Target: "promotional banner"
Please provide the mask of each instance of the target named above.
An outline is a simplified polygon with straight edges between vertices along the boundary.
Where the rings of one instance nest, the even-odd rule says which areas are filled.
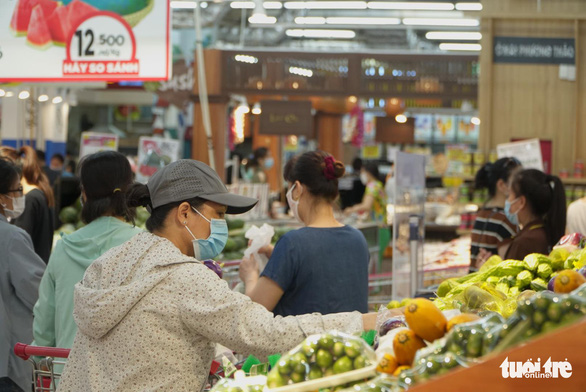
[[[180,141],[171,139],[147,137],[139,137],[138,160],[138,168],[136,176],[136,180],[145,184],[151,176],[158,170],[180,158]]]
[[[116,151],[118,150],[118,136],[113,134],[92,132],[85,132],[81,134],[80,151],[80,158],[98,152],[103,151],[107,151],[111,150]]]
[[[122,0],[114,1],[92,0],[1,0],[0,5],[0,81],[69,81],[168,80],[170,71],[170,49],[169,0]]]
[[[505,143],[497,145],[497,150],[498,158],[511,157],[515,157],[520,161],[524,168],[530,168],[544,171],[544,167],[540,142],[539,139],[532,139],[528,140],[520,141],[509,143]]]

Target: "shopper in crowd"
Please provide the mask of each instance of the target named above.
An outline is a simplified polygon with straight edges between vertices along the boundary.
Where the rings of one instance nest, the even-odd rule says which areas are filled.
[[[62,177],[74,177],[76,172],[76,164],[74,160],[69,160],[65,165],[64,169],[62,173]]]
[[[291,186],[287,194],[288,204],[296,219],[304,224],[303,228],[289,232],[282,237],[274,248],[270,246],[263,250],[269,260],[259,279],[258,263],[252,258],[244,259],[240,267],[240,276],[245,285],[247,295],[277,315],[286,316],[318,312],[324,314],[351,311],[367,312],[368,295],[368,273],[369,253],[365,239],[361,232],[336,220],[334,216],[333,204],[338,196],[338,179],[345,173],[344,165],[325,152],[315,151],[306,153],[289,161],[285,167],[284,178]]]
[[[513,173],[510,185],[510,192],[505,205],[505,213],[509,221],[514,224],[518,224],[521,230],[510,242],[499,248],[499,252],[504,253],[504,258],[521,260],[530,253],[542,253],[547,254],[565,233],[566,219],[566,203],[564,186],[557,176],[549,175],[535,169],[518,170]]]
[[[34,332],[35,344],[43,346],[68,348],[72,347],[77,329],[73,316],[73,292],[75,284],[81,281],[88,266],[106,251],[123,243],[142,231],[132,225],[136,209],[127,207],[125,194],[132,182],[133,174],[128,161],[124,155],[113,151],[104,151],[87,156],[81,161],[80,170],[83,206],[81,214],[83,222],[87,225],[57,242],[42,280],[39,292],[39,299],[34,309]]]
[[[37,299],[39,284],[46,265],[34,251],[32,242],[29,235],[22,229],[8,223],[7,218],[15,219],[25,210],[25,201],[17,167],[11,161],[1,158],[0,163],[0,246],[4,255],[0,258],[0,351],[0,391],[12,392],[31,391],[31,368],[29,363],[17,357],[13,352],[14,345],[18,342],[32,342],[33,307]]]
[[[383,183],[381,181],[378,166],[375,162],[369,162],[362,166],[360,174],[360,179],[366,188],[361,203],[343,210],[345,214],[349,215],[353,213],[363,214],[367,214],[371,220],[373,220],[382,224],[386,224],[386,204],[387,198],[385,194]]]
[[[38,162],[37,155],[34,149],[29,146],[24,146],[18,150],[13,149],[9,147],[2,147],[0,154],[7,157],[19,165],[22,171],[21,183],[24,190],[26,206],[25,212],[16,219],[12,220],[17,226],[25,230],[30,236],[33,242],[35,251],[46,263],[48,262],[52,247],[55,217],[54,206],[55,208],[55,199],[53,191],[46,176],[43,172]]]
[[[514,235],[517,231],[517,226],[509,221],[504,212],[505,202],[509,194],[509,181],[511,174],[522,164],[515,158],[502,158],[493,163],[487,163],[476,173],[474,190],[488,189],[489,198],[479,210],[473,226],[470,251],[471,257],[471,271],[479,268],[479,261],[485,261],[488,255],[497,254],[499,244]],[[480,260],[476,260],[480,254]]]
[[[361,158],[357,157],[352,161],[352,173],[346,178],[344,178],[348,183],[344,190],[340,186],[340,196],[341,208],[344,209],[361,203],[366,188],[360,179],[360,175],[363,163]],[[342,179],[339,185],[341,185]]]
[[[82,282],[76,285],[74,299],[74,317],[78,327],[78,332],[59,386],[60,392],[98,390],[113,392],[157,390],[198,391],[205,386],[216,342],[244,354],[262,356],[290,350],[310,334],[331,330],[354,332],[374,328],[377,314],[348,313],[324,316],[312,315],[285,318],[277,317],[246,296],[235,292],[200,260],[216,257],[223,249],[228,233],[224,215],[246,212],[256,204],[256,200],[228,193],[224,184],[213,170],[201,162],[190,160],[179,160],[161,169],[151,177],[147,185],[135,184],[128,193],[129,207],[146,206],[152,213],[146,224],[149,232],[138,234],[122,245],[109,251],[89,266]]]
[[[50,165],[50,169],[55,170],[53,171],[61,172],[64,170],[64,166],[65,160],[62,154],[58,153],[55,153],[51,158]]]
[[[60,176],[60,171],[52,169],[52,168],[46,165],[46,153],[42,150],[38,149],[35,150],[39,166],[44,173],[47,177],[51,186],[54,187]]]
[[[274,160],[269,151],[267,147],[261,147],[254,150],[252,157],[246,162],[245,169],[244,178],[253,183],[267,183],[267,177],[265,171],[271,169],[274,165]]]
[[[567,215],[567,227],[566,231],[568,234],[573,233],[579,233],[586,236],[586,196],[573,202],[568,206]]]

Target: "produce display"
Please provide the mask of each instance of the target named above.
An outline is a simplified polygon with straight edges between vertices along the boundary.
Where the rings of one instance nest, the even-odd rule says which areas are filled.
[[[333,332],[308,337],[305,341],[280,359],[276,366],[269,372],[267,382],[268,388],[277,388],[299,383],[321,380],[320,386],[313,387],[316,389],[334,386],[342,384],[335,377],[346,372],[343,383],[364,379],[374,374],[375,355],[373,351],[362,339],[342,333]],[[352,377],[352,371],[356,376]]]
[[[213,392],[262,392],[266,385],[266,376],[240,377],[236,376],[235,379],[229,378],[224,378],[217,382],[211,390]]]
[[[218,258],[219,261],[240,260],[244,256],[244,252],[248,246],[248,241],[245,237],[245,221],[238,219],[226,219],[229,231],[228,239],[223,251]],[[277,227],[272,241],[273,245],[286,233],[292,229],[287,227]]]
[[[381,375],[365,382],[354,384],[345,389],[341,389],[341,392],[399,392],[407,390],[407,385],[401,383],[398,379],[384,375]],[[320,392],[325,392],[327,391],[320,390]]]

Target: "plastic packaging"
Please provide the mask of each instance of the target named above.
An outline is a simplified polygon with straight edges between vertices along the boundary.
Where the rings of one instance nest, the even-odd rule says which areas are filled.
[[[309,336],[305,341],[280,359],[276,366],[269,373],[267,383],[269,388],[281,391],[293,390],[297,391],[308,390],[312,391],[321,389],[367,378],[375,374],[376,358],[374,351],[361,338],[334,331],[318,335]]]
[[[498,325],[504,324],[504,320],[498,313],[491,313],[479,320],[454,326],[445,338],[446,340],[444,347],[444,352],[450,352],[460,357],[467,358],[477,358],[484,354],[483,349],[485,336]]]
[[[398,376],[399,383],[410,387],[416,384],[419,384],[437,376],[445,374],[458,367],[466,367],[468,362],[463,358],[451,352],[432,355],[419,359],[412,368],[402,371]]]
[[[259,271],[262,273],[269,259],[264,255],[257,252],[263,247],[271,244],[271,240],[275,233],[274,227],[265,223],[259,228],[254,225],[245,232],[245,237],[251,241],[249,247],[245,250],[244,255],[245,258],[252,256],[257,262],[259,266]]]
[[[574,233],[563,236],[553,248],[553,250],[563,248],[570,252],[580,249],[584,248],[584,246],[586,241],[586,237],[579,233]]]
[[[340,390],[340,392],[399,392],[406,391],[408,387],[404,384],[400,382],[395,378],[384,375],[381,375],[377,377],[367,381],[366,382],[356,383],[345,388]],[[321,392],[326,392],[322,390]]]
[[[267,378],[266,376],[261,376],[245,377],[243,372],[236,372],[234,379],[230,378],[222,378],[211,390],[211,392],[262,392],[266,386]]]

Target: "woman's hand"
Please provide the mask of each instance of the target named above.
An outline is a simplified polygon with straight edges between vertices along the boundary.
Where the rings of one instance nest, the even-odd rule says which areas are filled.
[[[480,268],[493,254],[485,249],[484,248],[480,248],[478,254],[476,258],[476,268]]]
[[[239,269],[239,276],[242,281],[247,286],[247,291],[256,285],[259,275],[259,269],[257,261],[252,257],[248,257],[242,259]]]
[[[274,246],[270,244],[260,248],[258,251],[259,254],[262,254],[269,258],[271,257],[274,249]]]

